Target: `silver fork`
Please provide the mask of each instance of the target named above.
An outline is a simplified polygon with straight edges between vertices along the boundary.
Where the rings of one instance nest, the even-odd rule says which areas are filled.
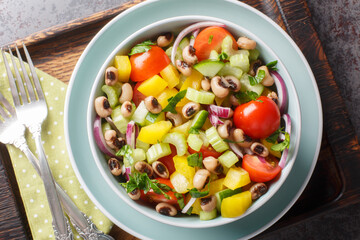
[[[1,100],[4,106],[11,116],[2,117],[8,121],[18,118],[17,125],[25,125],[34,136],[40,159],[40,163],[28,148],[23,136],[22,136],[20,143],[5,141],[6,144],[12,144],[22,150],[31,162],[40,175],[42,176],[47,193],[49,203],[53,216],[53,220],[54,232],[58,239],[72,239],[72,234],[68,223],[62,212],[58,197],[59,197],[65,210],[78,233],[85,239],[99,239],[110,240],[114,238],[101,232],[96,227],[86,215],[80,211],[61,187],[54,181],[47,163],[46,157],[41,142],[41,125],[47,115],[47,107],[37,74],[25,45],[23,44],[24,51],[28,61],[33,80],[35,90],[32,88],[32,84],[26,70],[17,46],[15,46],[24,78],[25,85],[23,82],[10,48],[9,51],[16,76],[15,79],[3,51],[1,50],[8,75],[11,90],[14,100],[16,112],[1,94]],[[0,112],[2,116],[7,113],[0,108],[3,112]],[[17,86],[21,94],[18,94]],[[25,89],[26,88],[29,97],[28,98]],[[35,91],[38,97],[36,99]]]

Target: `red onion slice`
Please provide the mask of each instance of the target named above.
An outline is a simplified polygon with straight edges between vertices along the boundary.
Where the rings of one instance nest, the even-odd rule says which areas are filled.
[[[264,157],[258,156],[257,156],[260,161],[260,162],[265,163],[267,163]]]
[[[193,196],[189,201],[184,207],[181,212],[184,214],[187,213],[187,212],[194,203],[195,202],[197,198],[193,198]]]
[[[229,143],[229,146],[231,149],[238,157],[243,158],[243,154],[244,155],[240,147],[241,146],[239,146],[235,143]]]
[[[129,167],[125,167],[125,165],[122,165],[122,173],[125,177],[127,181],[131,178],[128,177],[131,175],[131,168]]]
[[[278,97],[278,104],[280,112],[280,113],[284,113],[286,109],[287,103],[287,92],[285,83],[283,79],[279,73],[275,71],[272,71],[270,72],[275,81],[276,89],[277,87]]]
[[[285,123],[285,132],[287,132],[290,136],[291,132],[291,119],[289,115],[287,114],[283,114],[282,118],[284,119]],[[279,166],[283,169],[285,167],[288,154],[288,148],[285,148],[285,150],[283,152],[279,162]]]
[[[94,123],[93,131],[94,135],[95,141],[100,150],[104,153],[112,157],[115,157],[115,152],[110,148],[108,146],[105,141],[102,130],[101,123],[101,118],[98,116],[96,116]]]
[[[229,118],[231,117],[233,113],[231,108],[227,107],[223,107],[215,105],[209,105],[208,109],[210,114],[213,114],[221,118]]]
[[[217,127],[217,125],[224,124],[224,122],[217,116],[213,114],[209,114],[209,119],[211,124],[215,127]]]
[[[204,27],[213,26],[218,26],[225,27],[225,24],[217,22],[207,21],[203,21],[205,22],[201,22],[193,24],[182,30],[178,35],[174,42],[174,43],[171,54],[171,61],[174,66],[175,64],[175,55],[180,42],[185,36],[194,31]]]
[[[127,144],[131,146],[134,150],[136,147],[136,140],[137,136],[139,129],[138,131],[138,126],[136,125],[134,121],[130,121],[127,126],[126,135],[126,140]]]

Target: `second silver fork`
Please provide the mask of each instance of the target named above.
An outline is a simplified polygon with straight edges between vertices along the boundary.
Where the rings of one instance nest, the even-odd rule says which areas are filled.
[[[41,126],[47,115],[47,106],[39,80],[28,52],[24,43],[23,48],[27,59],[33,80],[33,85],[28,75],[20,54],[18,48],[15,46],[24,80],[23,82],[20,74],[10,48],[9,50],[16,78],[12,74],[10,67],[2,50],[2,52],[6,69],[8,73],[10,86],[18,119],[27,127],[34,137],[39,157],[40,174],[43,179],[50,207],[53,217],[53,223],[57,239],[72,239],[72,234],[69,230],[69,226],[67,220],[63,214],[56,190],[55,185],[43,148],[41,140]],[[109,236],[104,234],[96,229],[95,225],[84,214],[78,210],[64,191],[57,185],[57,189],[64,208],[68,214],[75,228],[84,239],[114,239]]]

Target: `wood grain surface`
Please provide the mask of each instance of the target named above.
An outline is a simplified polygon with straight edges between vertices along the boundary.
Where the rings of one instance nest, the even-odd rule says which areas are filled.
[[[324,122],[324,132],[319,159],[310,182],[304,192],[296,203],[285,216],[263,234],[271,234],[285,226],[305,219],[316,214],[326,213],[329,209],[345,206],[360,201],[360,175],[355,170],[360,168],[360,149],[338,88],[316,32],[311,22],[310,14],[305,0],[265,0],[260,2],[256,0],[245,0],[244,2],[258,9],[274,20],[281,27],[288,32],[303,52],[309,63],[316,78],[320,93],[323,106]],[[57,26],[32,35],[22,40],[27,44],[36,67],[64,82],[68,82],[74,67],[83,50],[96,33],[109,21],[115,16],[124,10],[143,1],[139,0],[127,3],[116,8],[98,13],[86,18],[73,21],[65,25]],[[0,168],[0,239],[18,239],[31,238],[15,179],[6,149],[2,146],[0,150],[0,156],[3,163]],[[110,233],[115,239],[137,239],[115,226]],[[314,197],[318,201],[313,201]]]

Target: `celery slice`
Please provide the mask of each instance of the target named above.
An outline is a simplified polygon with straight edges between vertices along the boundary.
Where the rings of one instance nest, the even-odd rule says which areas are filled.
[[[202,104],[212,104],[215,98],[215,96],[212,92],[202,91],[198,91],[194,89],[189,87],[187,90],[187,92],[185,97],[191,101],[196,102]]]
[[[227,143],[220,137],[215,127],[214,126],[208,129],[207,129],[205,133],[207,138],[214,149],[218,152],[222,152],[229,149],[229,147]]]
[[[199,136],[199,134],[189,134],[188,138],[187,139],[188,144],[190,147],[191,148],[196,151],[200,151],[201,147],[203,143],[203,142]]]
[[[103,85],[101,89],[107,96],[107,98],[109,102],[111,108],[113,108],[119,104],[119,96],[121,92],[121,84],[113,86]]]
[[[130,121],[129,118],[125,118],[121,113],[121,106],[118,106],[114,108],[111,114],[111,117],[115,125],[119,130],[120,132],[124,134],[126,133],[126,129],[129,122]]]
[[[136,141],[136,148],[139,148],[145,150],[143,151],[147,151],[149,149],[150,145],[150,144],[143,142],[137,138]]]
[[[235,163],[239,161],[238,157],[231,151],[229,150],[224,153],[218,158],[219,161],[222,165],[227,167],[228,168],[232,167]]]
[[[250,67],[250,63],[248,55],[244,54],[236,54],[232,56],[231,56],[229,60],[230,62],[230,66],[234,67],[238,67],[245,72],[248,72]]]
[[[142,101],[138,106],[133,115],[131,119],[135,121],[135,123],[139,124],[140,126],[144,126],[145,124],[146,117],[149,112],[146,107],[144,101]]]
[[[184,156],[187,150],[187,145],[185,136],[183,133],[175,132],[170,132],[172,133],[167,133],[164,137],[162,142],[164,143],[168,143],[172,144],[176,147],[177,155],[180,156]]]
[[[219,76],[226,76],[230,75],[235,77],[239,79],[240,79],[243,74],[243,70],[241,68],[237,67],[232,67],[228,61],[224,66],[218,73]]]
[[[162,157],[166,156],[171,154],[171,149],[169,144],[167,143],[158,143],[151,146],[146,153],[147,160],[150,164]]]

